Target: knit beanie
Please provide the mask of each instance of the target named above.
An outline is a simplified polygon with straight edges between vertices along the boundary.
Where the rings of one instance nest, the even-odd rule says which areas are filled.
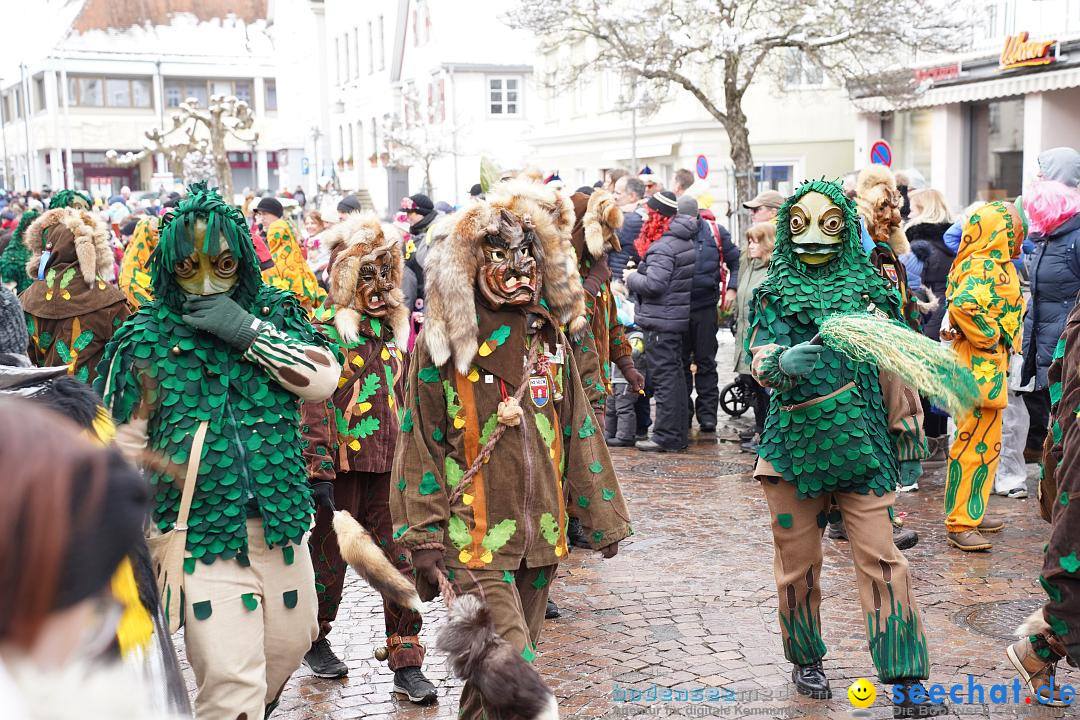
[[[648,207],[653,209],[662,215],[669,218],[676,215],[678,208],[678,202],[673,192],[669,191],[662,191],[652,195],[647,202]]]
[[[12,291],[5,287],[0,287],[0,353],[23,355],[27,353],[29,338],[23,311],[18,299]]]
[[[678,198],[677,205],[678,214],[693,217],[697,217],[699,209],[697,201],[693,197],[684,194],[684,195]]]

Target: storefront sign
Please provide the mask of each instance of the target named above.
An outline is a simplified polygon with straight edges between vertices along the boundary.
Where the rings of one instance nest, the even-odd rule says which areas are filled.
[[[1057,40],[1043,41],[1030,41],[1028,32],[1024,31],[1014,36],[1007,37],[1000,58],[1000,69],[1010,69],[1050,64],[1057,60]]]
[[[929,82],[933,83],[958,77],[961,72],[960,63],[953,63],[953,64],[924,68],[917,68],[912,72],[917,83]]]

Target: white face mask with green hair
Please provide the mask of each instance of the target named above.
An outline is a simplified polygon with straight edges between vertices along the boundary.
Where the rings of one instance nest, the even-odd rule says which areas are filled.
[[[192,254],[178,262],[174,268],[175,280],[182,290],[190,295],[206,296],[227,293],[236,285],[238,278],[238,263],[222,236],[218,238],[216,253],[212,255],[203,250],[206,240],[207,224],[204,219],[198,218],[194,226],[194,250]]]

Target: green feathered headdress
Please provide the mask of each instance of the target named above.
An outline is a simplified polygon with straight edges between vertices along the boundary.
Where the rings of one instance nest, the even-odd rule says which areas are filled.
[[[50,200],[48,209],[53,209],[70,207],[73,199],[78,198],[83,200],[86,204],[86,208],[89,209],[93,207],[93,202],[89,195],[77,191],[72,189],[62,189],[53,194]]]
[[[231,294],[232,299],[245,308],[250,306],[263,282],[253,244],[245,221],[239,210],[225,202],[215,189],[209,189],[204,181],[189,186],[185,199],[162,219],[158,246],[150,258],[149,265],[155,297],[163,299],[166,304],[179,309],[186,295],[176,282],[174,270],[177,263],[195,252],[195,224],[200,218],[206,221],[207,229],[201,251],[209,253],[215,240],[222,238],[238,263],[238,281]]]

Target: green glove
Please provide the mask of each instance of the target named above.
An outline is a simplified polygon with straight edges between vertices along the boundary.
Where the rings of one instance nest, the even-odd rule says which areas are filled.
[[[184,304],[182,319],[191,327],[213,334],[240,351],[246,351],[251,345],[258,333],[256,318],[224,293],[206,296],[197,296],[189,295]]]
[[[922,474],[922,466],[920,460],[906,460],[900,462],[900,477],[899,479],[900,485],[905,487],[913,485],[918,481]]]
[[[787,350],[780,356],[779,363],[780,369],[789,376],[804,376],[810,373],[816,365],[820,355],[824,350],[823,346],[809,342],[804,342],[793,346]]]

